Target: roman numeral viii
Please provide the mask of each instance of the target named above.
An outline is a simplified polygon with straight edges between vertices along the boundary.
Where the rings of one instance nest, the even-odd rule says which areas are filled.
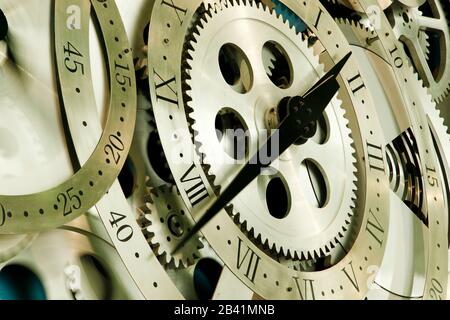
[[[185,172],[180,181],[185,186],[184,190],[189,199],[190,202],[193,207],[200,203],[202,201],[209,196],[206,186],[200,175],[196,173],[196,167],[194,162]]]

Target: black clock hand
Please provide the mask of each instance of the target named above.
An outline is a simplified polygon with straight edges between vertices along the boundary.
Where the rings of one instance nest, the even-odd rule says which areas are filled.
[[[281,123],[275,132],[267,140],[244,166],[235,178],[221,194],[206,212],[177,246],[173,252],[174,254],[178,251],[219,212],[231,201],[252,181],[261,173],[261,169],[268,166],[293,144],[300,139],[306,141],[314,135],[315,131],[316,122],[337,92],[339,88],[336,78],[339,73],[349,58],[351,54],[350,52],[325,75],[302,97],[297,97],[289,98],[287,102],[288,114]],[[279,143],[278,153],[274,154],[266,155],[266,150],[270,150],[269,146],[273,143]]]
[[[0,41],[5,40],[7,33],[8,29],[8,25],[7,20],[2,10],[0,8]]]
[[[350,52],[347,54],[331,69],[318,81],[314,84],[314,86],[309,89],[303,96],[304,98],[319,86],[325,81],[332,77],[336,78],[339,74],[342,69],[343,68],[350,57],[352,53]]]

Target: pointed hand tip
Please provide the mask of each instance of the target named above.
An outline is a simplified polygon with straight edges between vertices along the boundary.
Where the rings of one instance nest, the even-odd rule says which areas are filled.
[[[344,56],[342,60],[344,63],[345,64],[351,56],[352,54],[351,50],[350,52],[349,52]]]
[[[350,57],[351,57],[352,53],[353,52],[348,52],[334,67],[332,70],[334,75],[337,76],[346,64]]]

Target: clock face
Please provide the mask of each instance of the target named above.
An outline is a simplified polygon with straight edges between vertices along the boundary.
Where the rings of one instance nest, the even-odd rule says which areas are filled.
[[[257,294],[265,298],[364,298],[374,271],[381,264],[388,230],[388,195],[383,136],[371,98],[355,60],[351,59],[341,73],[341,89],[323,115],[315,136],[303,145],[294,145],[234,199],[231,204],[201,230],[205,238],[231,271]],[[150,29],[154,30],[153,23],[166,25],[163,33],[149,35],[149,76],[151,96],[158,130],[175,182],[194,219],[198,219],[202,212],[228,184],[239,171],[239,161],[256,151],[258,143],[267,133],[271,109],[282,112],[277,106],[283,98],[304,93],[323,75],[323,64],[328,63],[328,68],[350,51],[350,47],[332,19],[318,3],[285,3],[283,8],[300,19],[304,30],[310,30],[312,35],[302,34],[263,4],[222,2],[205,6],[186,1],[178,10],[164,4],[154,6]],[[241,138],[242,148],[231,146],[226,133],[236,127],[246,135]],[[251,40],[236,36],[242,28],[255,35]],[[346,106],[340,99],[343,95],[346,99]],[[267,32],[255,32],[263,27]]]
[[[100,299],[111,296],[144,299],[445,299],[447,290],[450,139],[448,133],[449,52],[448,4],[438,0],[394,1],[196,0],[151,1],[97,0],[25,1],[18,5],[14,1],[0,0],[0,26],[7,32],[0,44],[0,77],[4,78],[0,91],[0,176],[6,183],[0,197],[0,264],[26,263],[41,271],[46,262],[28,257],[36,250],[51,250],[44,239],[55,237],[67,242],[69,255],[59,255],[61,272],[67,276],[66,287],[53,293]],[[84,253],[99,257],[104,273],[80,260]],[[121,281],[112,285],[103,274]],[[90,286],[76,286],[79,277]],[[37,36],[46,44],[38,46]]]
[[[269,126],[270,114],[283,98],[303,92],[320,76],[316,63],[329,67],[339,52],[354,52],[355,60],[367,63],[356,63],[342,70],[341,88],[335,102],[340,104],[324,111],[324,124],[306,144],[289,148],[274,164],[237,195],[228,206],[202,229],[202,233],[229,269],[258,295],[267,298],[396,298],[441,298],[446,284],[446,197],[447,158],[442,150],[448,139],[432,100],[409,66],[409,60],[386,18],[380,30],[375,32],[349,22],[351,32],[345,32],[346,37],[338,41],[339,30],[320,4],[302,4],[276,1],[274,14],[262,5],[220,2],[204,6],[179,5],[177,10],[168,5],[155,6],[151,23],[166,25],[162,31],[149,36],[149,79],[154,112],[166,156],[176,183],[194,218],[198,220],[215,199],[235,177],[246,156],[253,154]],[[410,262],[402,269],[398,260],[400,247],[408,248],[402,257]],[[267,30],[247,39],[237,31],[244,30],[250,35],[263,28]],[[243,131],[241,136],[227,136],[227,131]],[[388,229],[407,230],[399,237]],[[346,158],[346,146],[350,142],[353,152]],[[348,210],[342,224],[341,209]],[[388,178],[389,186],[377,190]],[[415,91],[415,99],[405,93]],[[377,4],[360,4],[369,8]],[[346,183],[355,184],[346,190]],[[343,228],[334,233],[336,225]]]

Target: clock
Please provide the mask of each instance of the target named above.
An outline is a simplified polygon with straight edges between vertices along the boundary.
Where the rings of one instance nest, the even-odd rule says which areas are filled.
[[[20,4],[5,0],[0,1],[0,74],[4,79],[0,92],[2,119],[0,123],[0,176],[5,186],[0,192],[0,268],[21,264],[33,270],[46,270],[46,259],[32,259],[35,250],[53,251],[64,281],[54,284],[52,294],[71,298],[186,299],[445,299],[447,290],[450,139],[447,131],[448,91],[448,2],[435,0],[407,1],[185,0],[128,2],[119,0],[24,1]],[[52,237],[66,243],[68,255],[59,254],[44,240]],[[42,272],[43,287],[51,287],[51,280]],[[97,258],[88,263],[83,254]]]

